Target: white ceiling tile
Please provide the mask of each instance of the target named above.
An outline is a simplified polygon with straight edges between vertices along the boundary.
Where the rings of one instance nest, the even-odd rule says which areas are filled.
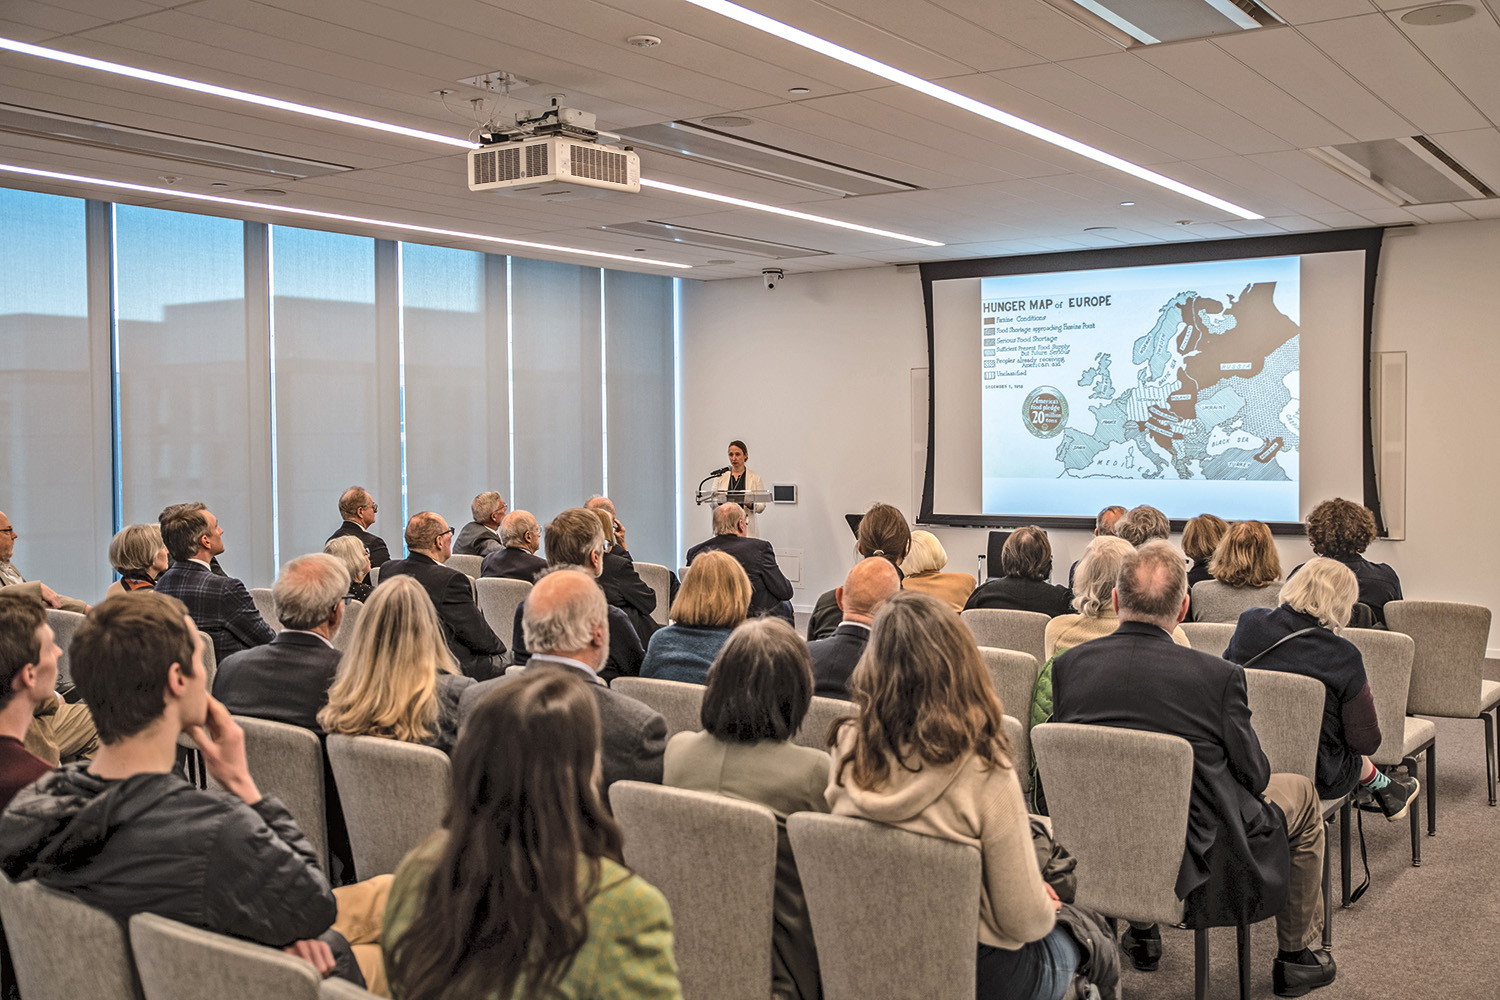
[[[1048,60],[1060,60],[1119,51],[1119,45],[1043,0],[1008,0],[1004,3],[996,3],[991,0],[934,0],[937,4],[959,16]]]
[[[1390,201],[1305,153],[1295,152],[1259,154],[1249,158],[1302,187],[1323,197],[1345,210],[1358,212],[1367,208],[1374,209],[1389,207]]]
[[[1487,128],[1466,131],[1442,133],[1430,137],[1437,145],[1486,184],[1492,190],[1500,192],[1500,130]]]
[[[63,5],[37,0],[6,0],[0,8],[5,21],[31,27],[49,36],[64,35],[94,27],[107,22],[109,18],[93,13],[83,12]]]
[[[1337,18],[1344,18],[1368,13],[1375,9],[1370,0],[1268,0],[1264,5],[1287,23],[1298,25]]]
[[[1481,8],[1472,18],[1444,25],[1423,27],[1408,25],[1397,19],[1395,24],[1436,66],[1452,83],[1463,90],[1492,123],[1500,123],[1500,37],[1500,24],[1487,9]]]
[[[1460,205],[1440,204],[1424,205],[1407,206],[1407,211],[1427,223],[1441,223],[1469,221],[1476,217],[1467,212]]]
[[[1489,199],[1481,202],[1470,202],[1464,203],[1465,211],[1477,219],[1500,219],[1500,199]]]

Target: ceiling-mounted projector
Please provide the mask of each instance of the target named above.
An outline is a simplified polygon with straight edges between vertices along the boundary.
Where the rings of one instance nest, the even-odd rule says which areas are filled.
[[[639,155],[632,151],[599,144],[594,115],[559,106],[555,98],[550,108],[516,113],[516,128],[504,131],[488,130],[481,132],[482,147],[468,153],[468,189],[534,197],[539,200],[567,200],[616,192],[638,193],[640,189]]]

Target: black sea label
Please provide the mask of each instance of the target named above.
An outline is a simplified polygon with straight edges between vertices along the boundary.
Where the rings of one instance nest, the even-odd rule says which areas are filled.
[[[1023,424],[1030,433],[1039,438],[1051,438],[1060,434],[1066,425],[1068,414],[1068,404],[1062,392],[1052,386],[1041,386],[1032,390],[1025,398],[1022,415]]]

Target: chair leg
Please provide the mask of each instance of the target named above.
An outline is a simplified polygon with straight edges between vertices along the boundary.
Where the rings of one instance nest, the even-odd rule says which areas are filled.
[[[1427,823],[1429,836],[1435,836],[1437,811],[1436,810],[1436,747],[1434,742],[1427,750],[1426,764],[1427,788]]]
[[[1340,811],[1340,848],[1342,891],[1342,906],[1347,908],[1352,906],[1352,861],[1351,850],[1352,796],[1346,799]]]
[[[1486,712],[1481,715],[1485,725],[1486,768],[1487,784],[1490,806],[1497,806],[1497,785],[1495,741],[1496,737],[1496,718],[1500,716],[1500,708],[1493,712]]]
[[[1420,828],[1419,808],[1411,808],[1408,814],[1410,826],[1412,853],[1412,867],[1421,867]],[[1417,772],[1416,761],[1414,757],[1409,756],[1404,758],[1402,763],[1408,775],[1415,777]],[[1432,791],[1430,787],[1421,787],[1420,795],[1430,798]]]
[[[1324,922],[1322,936],[1322,946],[1324,950],[1331,950],[1333,946],[1332,932],[1333,910],[1331,887],[1331,861],[1326,847],[1327,839],[1327,824],[1325,824],[1325,849],[1322,870],[1322,890],[1324,906]]]
[[[1195,970],[1195,1000],[1208,1000],[1209,976],[1210,963],[1208,943],[1208,930],[1204,928],[1197,928],[1194,932]]]
[[[1250,1000],[1250,967],[1251,963],[1250,932],[1250,924],[1242,923],[1237,926],[1238,966],[1240,1000]]]

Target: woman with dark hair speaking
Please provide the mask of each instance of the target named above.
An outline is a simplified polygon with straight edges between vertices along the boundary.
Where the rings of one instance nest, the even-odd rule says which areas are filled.
[[[731,466],[717,478],[715,490],[735,494],[764,492],[766,487],[757,472],[747,469],[748,449],[743,441],[735,440],[729,443],[727,456]],[[731,495],[728,501],[739,503],[746,513],[746,534],[750,537],[759,537],[757,515],[765,510],[766,504],[762,502],[756,503],[744,501],[740,496]]]
[[[583,680],[560,668],[529,671],[483,699],[469,718],[453,757],[451,802],[442,829],[409,854],[397,870],[390,892],[383,933],[384,956],[393,996],[398,1000],[488,1000],[575,998],[680,1000],[668,906],[659,892],[622,866],[620,832],[599,795],[600,724],[596,703]]]

